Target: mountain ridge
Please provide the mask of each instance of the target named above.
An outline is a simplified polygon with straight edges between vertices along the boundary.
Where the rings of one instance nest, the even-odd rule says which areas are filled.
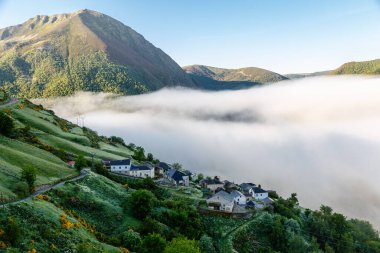
[[[195,85],[192,80],[173,59],[131,28],[111,17],[101,13],[85,9],[69,14],[59,14],[48,16],[36,16],[19,25],[0,29],[0,73],[3,77],[0,81],[0,86],[14,94],[20,93],[24,97],[45,97],[61,95],[69,95],[81,90],[94,91],[101,91],[125,94],[138,94],[156,90],[169,86],[177,86],[194,87]]]

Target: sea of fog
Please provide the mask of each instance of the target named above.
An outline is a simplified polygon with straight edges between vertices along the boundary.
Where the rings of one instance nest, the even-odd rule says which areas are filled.
[[[237,182],[253,182],[266,188],[275,190],[285,197],[297,191],[302,206],[316,209],[322,204],[331,206],[336,210],[349,216],[370,220],[380,229],[380,79],[359,77],[324,77],[281,82],[263,87],[237,91],[207,92],[181,88],[161,90],[150,94],[124,97],[107,94],[80,93],[72,97],[38,101],[53,110],[60,116],[76,123],[78,114],[84,118],[84,124],[104,135],[115,135],[123,137],[127,143],[131,142],[142,146],[161,160],[169,162],[181,162],[185,168],[212,176],[217,175],[222,178]]]

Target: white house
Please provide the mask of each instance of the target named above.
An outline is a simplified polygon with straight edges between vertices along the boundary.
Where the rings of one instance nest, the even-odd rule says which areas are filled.
[[[119,160],[111,161],[109,162],[110,170],[111,172],[120,173],[125,173],[129,171],[130,171],[131,167],[131,159],[127,159],[123,160]]]
[[[262,200],[268,198],[269,198],[269,196],[268,191],[265,190],[260,187],[252,187],[249,191],[250,195],[252,195],[252,197],[258,200]]]
[[[204,188],[207,188],[214,192],[219,188],[223,188],[224,187],[224,183],[219,180],[218,178],[210,179],[211,178],[207,179],[207,178],[200,181],[200,185]]]
[[[126,159],[124,160],[120,160],[110,161],[109,164],[110,170],[111,172],[124,174],[129,176],[145,178],[147,177],[154,178],[155,174],[154,166],[153,166],[149,164],[138,165],[134,165],[132,164],[130,159]]]
[[[246,205],[247,201],[247,199],[245,195],[240,192],[235,190],[230,193],[231,196],[232,194],[235,203],[239,205]]]
[[[221,190],[208,199],[206,201],[209,209],[214,210],[229,212],[232,213],[235,205],[234,197],[230,194],[222,190]]]
[[[155,170],[153,166],[150,166],[145,164],[143,165],[133,165],[131,166],[131,170],[128,172],[127,173],[128,175],[136,177],[147,178],[147,177],[154,178],[155,176]]]

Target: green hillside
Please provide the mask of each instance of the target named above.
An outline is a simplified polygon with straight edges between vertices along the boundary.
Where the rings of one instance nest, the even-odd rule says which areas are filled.
[[[163,87],[180,85],[193,88],[193,82],[185,73],[170,57],[147,41],[139,34],[129,27],[106,15],[88,10],[82,10],[71,14],[64,14],[48,16],[37,16],[20,25],[0,29],[0,86],[13,95],[30,98],[72,95],[77,91],[101,91],[122,94],[137,94],[156,90]]]
[[[234,89],[248,88],[257,85],[276,82],[288,79],[287,77],[281,75],[264,69],[252,67],[247,68],[233,69],[226,69],[207,66],[201,65],[193,65],[182,67],[193,79],[199,88],[207,89],[211,90]]]
[[[131,156],[134,152],[119,143],[113,143],[106,137],[97,136],[95,132],[87,129],[83,129],[69,122],[59,118],[51,111],[44,110],[41,106],[37,106],[27,101],[22,100],[14,104],[1,110],[13,119],[15,126],[13,136],[7,137],[0,134],[0,193],[2,198],[17,198],[16,189],[15,187],[20,180],[21,168],[27,165],[31,165],[37,169],[37,186],[52,183],[68,177],[75,176],[78,172],[74,169],[67,166],[66,162],[70,160],[74,160],[77,156],[82,155],[89,160],[94,153],[96,159],[123,159]]]
[[[364,75],[376,75],[380,74],[380,59],[375,60],[359,62],[351,62],[343,64],[342,66],[332,72],[332,74],[339,75],[357,75],[355,74]]]

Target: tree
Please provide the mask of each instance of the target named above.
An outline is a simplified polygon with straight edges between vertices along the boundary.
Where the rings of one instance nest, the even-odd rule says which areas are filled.
[[[139,233],[134,231],[130,229],[122,234],[122,238],[124,246],[126,246],[129,250],[136,251],[140,245],[141,243],[141,237]]]
[[[88,166],[87,161],[84,157],[83,155],[79,155],[76,159],[75,162],[75,168],[78,170],[84,169],[83,168]]]
[[[22,233],[20,225],[18,220],[14,217],[9,217],[7,221],[7,224],[5,234],[5,239],[10,242],[11,245],[14,246],[18,246],[19,242],[20,244],[21,237],[21,233]]]
[[[19,198],[24,198],[28,196],[29,194],[29,185],[25,182],[18,182],[14,187],[14,188],[13,192],[16,193]]]
[[[204,179],[204,175],[201,173],[200,172],[197,176],[197,177],[196,181],[199,182]]]
[[[160,235],[156,233],[155,233],[147,235],[144,239],[143,239],[140,250],[141,253],[149,253],[153,252],[158,253],[163,253],[165,249],[166,245],[166,240]]]
[[[147,190],[137,190],[131,194],[131,196],[129,200],[132,207],[132,211],[134,216],[139,219],[142,219],[149,215],[151,211],[155,205],[157,201],[157,200],[153,193]]]
[[[149,153],[147,155],[147,161],[153,162],[154,159],[153,154]]]
[[[25,181],[28,185],[29,189],[29,191],[31,194],[34,190],[36,178],[37,169],[35,167],[31,166],[24,166],[22,169],[21,176],[21,180]]]
[[[174,169],[178,170],[182,169],[182,165],[179,163],[173,163],[172,166]]]
[[[134,154],[133,158],[139,161],[144,161],[146,160],[145,156],[145,152],[144,148],[140,147],[136,147],[134,151]]]
[[[185,238],[174,238],[166,247],[164,253],[199,253],[201,252],[199,247],[194,240],[189,240]]]
[[[211,237],[205,234],[200,239],[200,248],[202,253],[215,253],[216,251]]]
[[[5,113],[1,111],[0,112],[0,134],[4,135],[5,136],[9,136],[12,134],[14,127],[14,123],[12,119]]]

